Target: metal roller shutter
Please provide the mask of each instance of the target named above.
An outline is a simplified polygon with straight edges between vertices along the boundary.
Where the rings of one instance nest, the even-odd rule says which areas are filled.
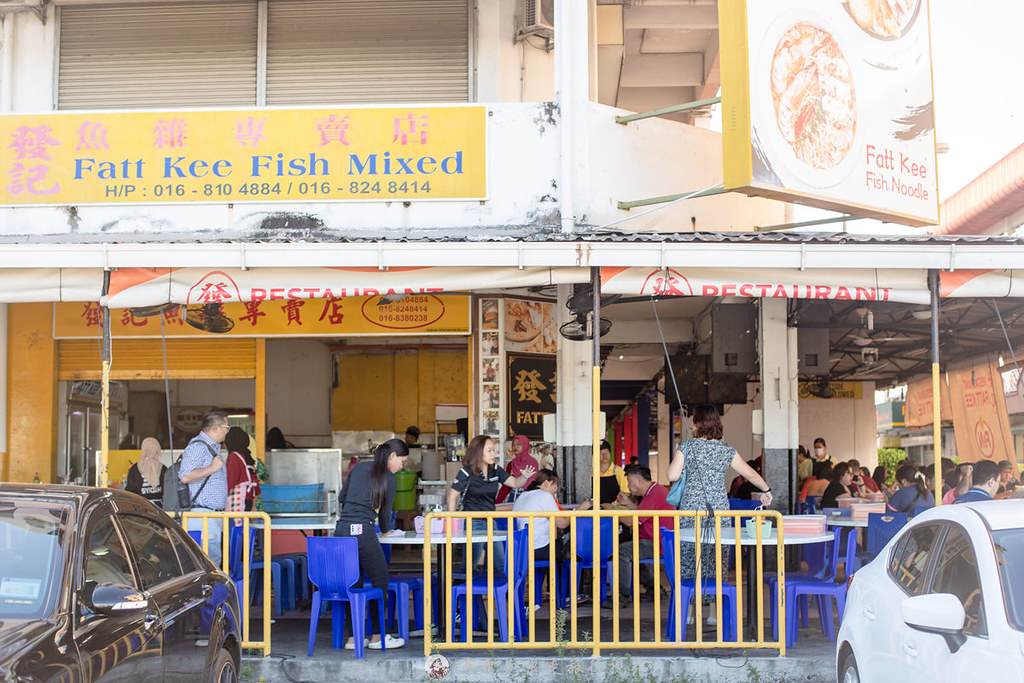
[[[267,63],[267,106],[289,106],[334,103],[465,102],[469,99],[469,36],[467,0],[270,0],[268,14]]]
[[[253,0],[223,0],[209,3],[65,7],[61,9],[60,22],[58,109],[165,108],[232,106],[254,106],[256,102],[257,48],[257,3]]]
[[[201,379],[252,378],[256,376],[257,358],[257,338],[219,338],[210,340],[166,339],[168,372],[170,379]],[[145,379],[162,379],[164,370],[161,339],[113,339],[112,350],[111,379],[118,380]],[[98,340],[60,340],[58,344],[58,380],[101,380],[101,354]]]

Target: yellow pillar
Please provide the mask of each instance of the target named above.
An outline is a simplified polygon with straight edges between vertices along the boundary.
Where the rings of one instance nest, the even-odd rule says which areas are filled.
[[[266,339],[260,337],[256,342],[256,353],[254,410],[255,414],[255,454],[257,458],[264,459],[265,455],[266,415]]]
[[[3,460],[3,481],[31,482],[37,472],[42,482],[54,482],[56,478],[56,433],[57,421],[56,344],[52,336],[53,303],[34,303],[30,304],[10,304],[8,310],[8,388],[5,407],[8,412],[8,451]]]

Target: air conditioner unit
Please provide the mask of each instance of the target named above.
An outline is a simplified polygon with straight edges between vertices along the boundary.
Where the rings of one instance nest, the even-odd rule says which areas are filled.
[[[548,39],[554,38],[554,0],[520,0],[520,6],[519,10],[520,24],[518,35],[520,37],[531,35],[540,35]]]

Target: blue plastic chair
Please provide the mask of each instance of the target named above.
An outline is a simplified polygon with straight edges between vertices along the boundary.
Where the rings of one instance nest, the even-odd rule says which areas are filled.
[[[295,562],[287,559],[273,559],[271,563],[271,580],[275,614],[280,617],[285,609],[295,609]],[[241,603],[243,592],[242,567],[243,549],[241,542],[243,526],[232,526],[229,531],[229,574],[236,587]],[[261,573],[264,567],[264,562],[258,559],[255,550],[257,530],[250,527],[249,549],[250,565],[250,594],[247,599],[253,605],[262,594]]]
[[[578,590],[580,583],[582,570],[588,568],[594,570],[596,564],[595,579],[600,581],[602,602],[607,599],[608,584],[612,575],[611,559],[613,552],[613,535],[615,520],[609,517],[600,518],[599,536],[599,548],[596,554],[593,548],[593,517],[579,517],[576,521],[576,530],[574,542],[577,559],[576,585]],[[561,581],[559,588],[559,605],[565,605],[565,597],[568,593],[570,562],[562,564]]]
[[[527,564],[527,530],[514,531],[510,538],[506,540],[506,561],[514,549],[513,583],[512,587],[514,599],[518,605],[514,620],[514,630],[517,637],[521,635],[524,617],[523,606],[524,575]],[[458,621],[461,640],[465,642],[468,636],[468,628],[464,608],[468,597],[485,597],[489,591],[486,571],[482,576],[473,575],[472,580],[451,587],[451,604],[454,608],[452,613],[461,617]],[[509,584],[508,577],[495,573],[493,580],[494,601],[499,630],[500,641],[508,641],[508,615],[507,608]],[[480,617],[485,611],[483,600],[478,600],[474,605],[474,616]]]
[[[819,545],[823,548],[824,563],[819,571],[804,573],[786,573],[787,588],[790,582],[801,580],[823,580],[829,575],[834,582],[839,560],[839,552],[841,545],[842,527],[833,527],[833,539]],[[770,615],[774,638],[778,640],[777,610],[776,612],[778,579],[776,572],[765,575],[764,580],[769,589]],[[809,606],[805,597],[799,604],[801,622],[803,627],[807,627],[809,623]]]
[[[546,552],[541,556],[535,553],[534,558],[535,594],[534,599],[534,604],[540,605],[542,601],[543,585],[544,581],[550,570],[550,555]],[[516,525],[517,529],[527,529],[527,519],[516,519]],[[549,543],[553,542],[557,535],[557,527],[550,530]],[[537,524],[550,525],[547,519],[537,518]],[[561,590],[556,598],[559,608],[564,607],[560,600]],[[506,520],[499,520],[503,522]]]
[[[312,596],[308,650],[308,655],[312,657],[321,608],[324,603],[337,602],[348,603],[351,618],[356,658],[364,658],[364,640],[367,634],[366,625],[367,608],[369,601],[377,601],[378,623],[382,649],[386,649],[384,598],[383,592],[376,588],[353,588],[361,579],[357,539],[350,537],[308,537],[307,542],[308,572],[310,582],[317,587]],[[343,648],[346,616],[344,605],[338,605],[332,611],[332,646],[336,649]]]
[[[906,513],[886,513],[869,513],[868,518],[868,525],[865,538],[865,552],[869,557],[862,556],[863,561],[873,559],[884,547],[906,524],[908,520]]]
[[[661,552],[671,588],[667,613],[666,640],[676,641],[676,623],[675,610],[677,589],[680,595],[679,599],[682,611],[687,613],[690,602],[694,600],[696,589],[696,579],[680,579],[677,567],[677,545],[673,529],[661,528]],[[721,586],[722,596],[723,638],[727,641],[735,641],[737,630],[737,603],[735,586],[723,580]],[[716,595],[716,580],[702,577],[700,593],[700,597]],[[681,618],[682,630],[679,641],[685,640],[687,632],[687,615]]]
[[[413,628],[418,629],[424,629],[424,583],[421,575],[412,575],[390,574],[388,590],[393,599],[389,598],[388,607],[388,623],[394,626],[397,619],[397,627],[400,637],[408,641],[409,607],[411,597],[413,609]],[[392,548],[389,544],[381,544],[386,562],[390,565]],[[437,581],[434,580],[434,596],[432,605],[435,612],[435,622],[436,624],[437,595],[436,596]]]
[[[294,563],[295,568],[294,575],[294,581],[295,601],[311,599],[312,589],[308,579],[307,558],[305,553],[298,552],[278,554],[273,556],[273,561],[290,560]]]
[[[796,621],[797,601],[813,596],[817,598],[818,612],[822,630],[831,641],[835,642],[835,631],[832,608],[832,597],[835,601],[840,622],[844,613],[847,588],[847,581],[836,582],[842,528],[837,528],[835,536],[832,568],[830,574],[820,579],[795,579],[786,583],[787,632],[786,637],[787,647],[792,647],[797,640],[798,628]],[[857,537],[855,533],[847,533],[845,545],[845,561],[847,567],[853,566],[856,561],[857,545]],[[777,623],[772,631],[777,634]]]
[[[807,514],[816,514],[821,506],[821,495],[816,496],[807,496],[806,498],[805,507]]]

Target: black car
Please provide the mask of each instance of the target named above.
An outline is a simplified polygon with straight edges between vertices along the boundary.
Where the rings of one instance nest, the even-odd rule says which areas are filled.
[[[147,500],[120,490],[63,486],[0,484],[0,681],[162,681],[173,680],[237,682],[240,661],[239,608],[234,586],[178,524]]]

